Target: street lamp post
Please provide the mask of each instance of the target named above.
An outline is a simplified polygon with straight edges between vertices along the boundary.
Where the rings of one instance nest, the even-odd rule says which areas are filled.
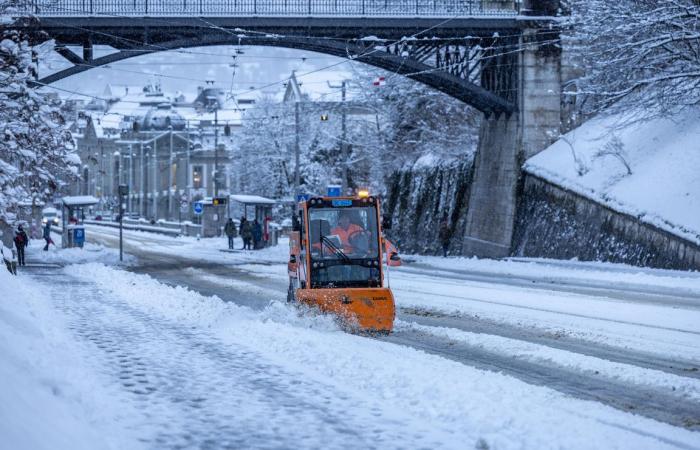
[[[169,128],[169,155],[168,178],[168,220],[172,220],[173,216],[173,212],[172,208],[173,204],[173,198],[174,194],[173,189],[173,162],[174,164],[173,155],[173,130],[171,125]]]
[[[219,189],[219,166],[218,151],[219,153],[218,144],[218,102],[215,111],[214,110],[215,116],[215,151],[214,174],[214,197],[218,197]]]
[[[157,150],[157,137],[153,141],[153,219],[157,221],[158,211],[158,181],[157,177],[158,173]]]
[[[145,193],[147,189],[144,187],[146,178],[145,159],[144,148],[143,141],[140,141],[140,186],[139,184],[140,192],[140,213],[141,217],[145,217]]]
[[[134,178],[134,157],[133,148],[132,144],[129,144],[129,160],[128,185],[130,189],[133,185]],[[133,212],[133,192],[130,190],[128,197],[128,203],[129,213],[132,214]]]

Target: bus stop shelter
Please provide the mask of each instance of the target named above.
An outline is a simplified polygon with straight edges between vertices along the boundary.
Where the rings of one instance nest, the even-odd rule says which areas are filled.
[[[85,240],[85,231],[84,227],[85,209],[98,203],[100,201],[93,196],[70,196],[62,198],[62,248],[83,247]]]
[[[263,226],[263,241],[264,245],[277,245],[277,230],[270,227],[270,223],[272,220],[272,211],[274,206],[279,203],[275,200],[255,195],[233,194],[229,196],[229,217],[244,217],[250,221],[257,220]]]

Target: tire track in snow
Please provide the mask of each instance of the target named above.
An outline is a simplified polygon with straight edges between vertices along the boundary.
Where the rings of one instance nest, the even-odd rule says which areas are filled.
[[[499,306],[561,315],[580,318],[630,325],[665,331],[669,331],[700,336],[700,332],[669,327],[639,323],[616,319],[612,319],[596,316],[592,316],[576,313],[559,311],[551,309],[524,305],[510,302],[502,302],[487,300],[481,298],[442,293],[438,296],[454,299],[463,300],[471,302],[482,303]],[[423,291],[415,289],[401,288],[394,287],[393,290],[400,292],[405,292],[429,296],[437,295],[433,292]]]
[[[554,333],[541,329],[520,327],[483,318],[462,314],[456,316],[415,308],[401,308],[397,316],[402,320],[428,326],[452,328],[468,332],[492,335],[532,343],[615,362],[664,372],[686,377],[700,379],[700,362],[673,358],[666,358],[660,355],[611,346],[600,343],[595,344],[568,336]]]
[[[656,389],[640,386],[633,386],[563,368],[515,359],[508,355],[501,354],[453,340],[414,330],[399,330],[387,336],[375,336],[376,339],[412,347],[484,370],[488,370],[510,375],[531,384],[545,386],[580,399],[595,401],[624,411],[634,413],[676,426],[684,427],[695,430],[700,429],[700,404],[671,395]]]

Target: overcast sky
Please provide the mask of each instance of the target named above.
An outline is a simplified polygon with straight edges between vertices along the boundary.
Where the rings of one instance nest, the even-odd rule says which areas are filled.
[[[342,59],[317,53],[282,48],[234,46],[211,46],[190,48],[150,54],[127,59],[110,65],[92,69],[54,83],[57,88],[93,95],[101,95],[106,84],[118,85],[141,86],[151,80],[158,80],[166,92],[180,91],[191,96],[199,85],[204,85],[207,80],[213,80],[215,85],[235,94],[278,95],[284,88],[281,81],[287,79],[292,71],[296,70],[304,91],[317,94],[329,92],[328,81],[335,83],[352,75],[352,63]],[[69,62],[54,52],[41,51],[39,70],[41,77],[71,66]],[[95,51],[95,58],[113,51],[109,47],[99,46]],[[63,97],[78,96],[60,92]],[[76,53],[80,54],[80,48],[75,48]]]

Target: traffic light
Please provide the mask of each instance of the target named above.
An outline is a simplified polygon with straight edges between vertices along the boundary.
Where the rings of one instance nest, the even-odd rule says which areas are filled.
[[[321,121],[328,121],[329,119],[329,118],[328,114],[322,114],[320,117]]]
[[[226,205],[227,201],[226,197],[216,197],[212,199],[212,204],[215,206],[219,206]]]

